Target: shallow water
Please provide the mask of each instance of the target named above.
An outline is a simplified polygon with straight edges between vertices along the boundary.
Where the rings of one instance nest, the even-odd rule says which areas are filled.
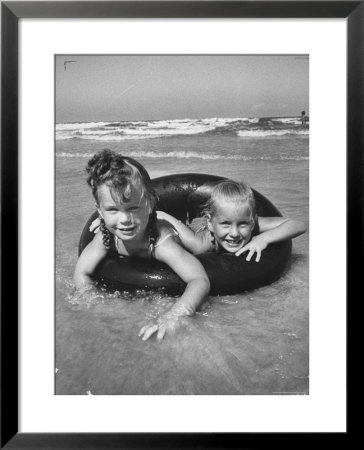
[[[56,173],[56,394],[67,394],[307,394],[309,387],[309,362],[308,232],[293,241],[293,252],[289,265],[280,280],[269,286],[236,295],[210,297],[199,312],[192,318],[185,319],[180,329],[159,343],[153,338],[143,343],[137,335],[140,328],[168,308],[176,300],[161,293],[142,292],[113,294],[102,292],[81,302],[73,295],[72,275],[77,258],[77,249],[79,237],[86,220],[94,209],[93,200],[85,181],[84,168],[88,159],[84,154],[93,153],[107,146],[124,154],[137,153],[152,177],[175,173],[190,172],[209,173],[246,181],[272,201],[284,215],[302,220],[308,225],[308,139],[301,137],[279,137],[259,139],[244,139],[232,136],[178,136],[164,138],[102,143],[90,140],[71,139],[57,142]],[[229,155],[246,155],[244,159],[231,159]],[[207,157],[212,154],[222,157],[213,159]],[[174,152],[170,157],[162,156],[169,152]],[[189,157],[192,151],[198,157]]]

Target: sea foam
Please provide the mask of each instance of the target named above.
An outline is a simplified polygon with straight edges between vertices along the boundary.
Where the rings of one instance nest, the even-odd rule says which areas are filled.
[[[283,136],[289,134],[300,136],[309,136],[309,129],[300,127],[300,117],[274,118],[224,118],[215,117],[211,118],[197,119],[156,120],[97,122],[81,123],[62,123],[56,124],[56,140],[83,139],[101,141],[120,141],[134,139],[146,139],[179,136],[211,134],[222,134],[241,137],[258,138],[269,136]]]

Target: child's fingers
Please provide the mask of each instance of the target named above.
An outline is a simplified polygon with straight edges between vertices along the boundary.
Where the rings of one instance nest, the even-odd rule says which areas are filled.
[[[154,327],[156,325],[152,324],[148,324],[143,327],[142,328],[138,334],[139,337],[144,336],[147,331],[148,330]]]
[[[144,335],[144,332],[152,325],[146,325],[142,327],[138,334],[139,338],[143,333]]]
[[[163,339],[166,333],[166,328],[163,326],[158,330],[157,337],[156,339],[159,341]]]
[[[256,262],[259,262],[261,257],[261,251],[257,250]]]
[[[96,234],[100,225],[101,222],[99,218],[96,218],[91,224],[89,228],[89,229],[90,232],[94,232]]]
[[[238,250],[235,254],[237,256],[239,256],[246,251],[248,251],[250,247],[251,246],[247,245]]]
[[[250,260],[254,254],[255,253],[255,249],[251,249],[249,252],[249,253],[246,259],[247,261],[251,261]]]
[[[151,336],[158,330],[158,325],[154,325],[150,327],[145,331],[143,338],[142,336],[142,339],[144,341],[146,341]]]

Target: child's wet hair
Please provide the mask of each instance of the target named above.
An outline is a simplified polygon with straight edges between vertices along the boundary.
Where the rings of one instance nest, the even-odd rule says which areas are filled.
[[[152,209],[149,219],[148,229],[151,239],[155,240],[157,232],[156,228],[157,216],[157,208],[158,196],[154,189],[149,175],[145,168],[137,161],[132,158],[124,156],[108,149],[104,149],[92,157],[88,162],[86,167],[87,177],[87,182],[92,189],[92,193],[98,206],[99,203],[98,190],[100,186],[104,185],[109,186],[112,197],[120,202],[129,202],[132,192],[132,186],[140,185],[142,189],[142,195],[146,195]],[[103,234],[105,246],[109,248],[110,235],[105,226],[101,226],[101,230]]]
[[[252,219],[254,219],[256,215],[256,208],[254,195],[250,186],[243,182],[238,182],[230,180],[224,180],[215,185],[208,200],[203,207],[203,213],[213,217],[216,212],[216,204],[219,202],[226,202],[230,203],[233,202],[239,205],[244,204],[248,205],[251,213]]]
[[[143,190],[143,194],[147,194],[149,200],[152,204],[156,203],[157,197],[152,185],[149,175],[145,168],[138,162],[132,158],[123,156],[122,155],[107,149],[105,149],[93,156],[89,161],[86,168],[88,176],[87,181],[91,188],[94,197],[97,204],[99,204],[98,192],[98,188],[104,184],[111,188],[112,195],[117,197],[120,202],[129,202],[131,195],[131,187],[140,184]]]

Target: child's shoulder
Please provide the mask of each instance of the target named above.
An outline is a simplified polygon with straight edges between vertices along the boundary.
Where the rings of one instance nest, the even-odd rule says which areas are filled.
[[[88,256],[89,255],[105,255],[107,251],[104,245],[102,234],[101,232],[96,232],[93,238],[88,244],[86,247]]]
[[[93,241],[94,245],[102,248],[106,251],[117,251],[115,245],[115,239],[114,235],[107,230],[103,230],[99,227],[95,233],[95,235]]]
[[[172,240],[180,244],[179,235],[177,231],[171,224],[166,221],[162,219],[158,219],[157,224],[158,237],[155,244],[153,245],[152,254],[155,258],[159,260],[163,260],[169,253],[170,245],[167,244]]]
[[[179,234],[175,227],[167,221],[163,219],[158,219],[157,224],[158,236],[157,241],[155,247],[158,247],[168,240],[169,242],[169,238],[173,238],[176,242],[180,244],[180,241]]]
[[[91,241],[93,246],[97,247],[98,246],[103,246],[103,234],[99,228],[95,233],[92,241]]]
[[[158,219],[157,222],[157,226],[158,234],[159,238],[163,238],[171,234],[178,235],[178,233],[174,226],[167,221],[163,219]]]

